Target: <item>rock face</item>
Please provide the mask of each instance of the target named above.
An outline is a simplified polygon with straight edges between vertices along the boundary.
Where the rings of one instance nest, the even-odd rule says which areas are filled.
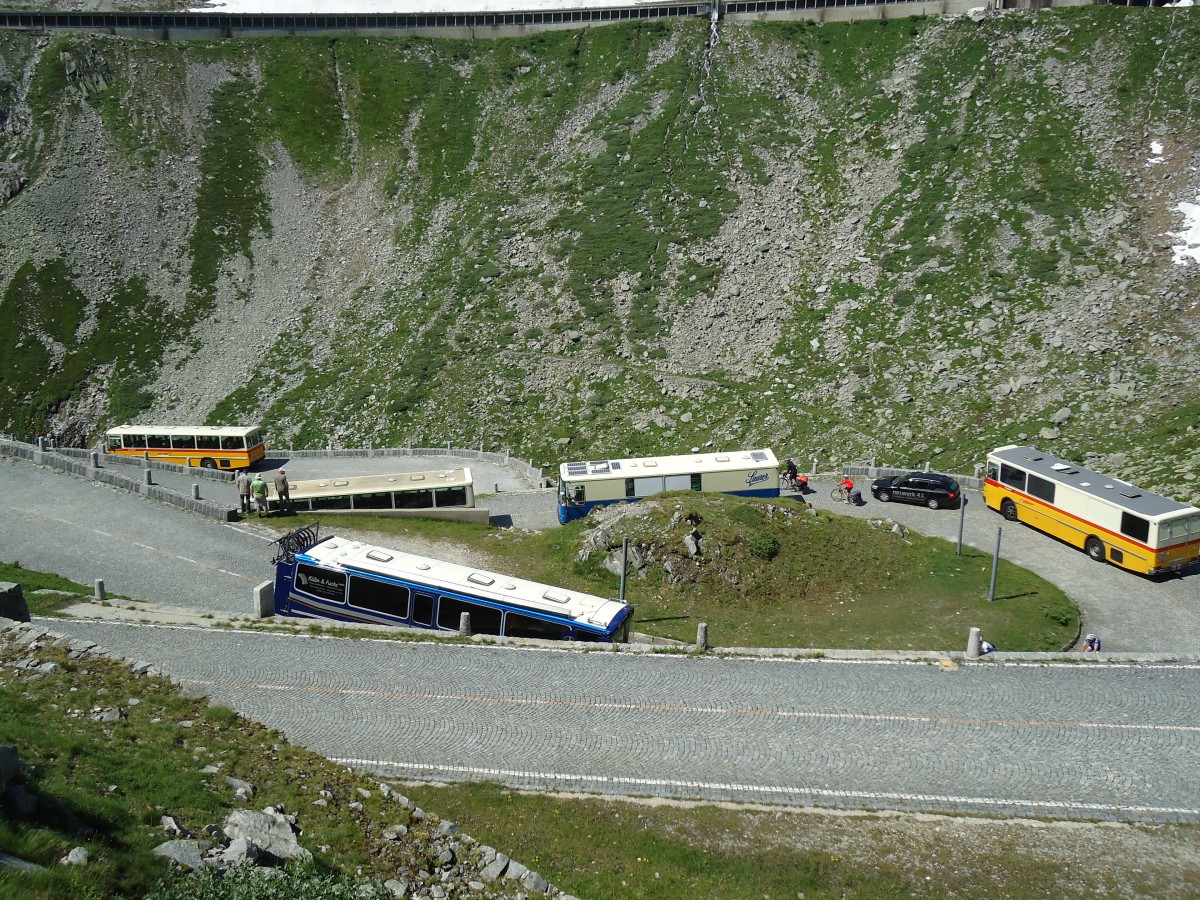
[[[271,124],[288,104],[227,114],[241,87],[275,97],[269,42],[240,42],[220,61],[179,42],[153,52],[99,35],[43,47],[33,35],[12,35],[0,56],[15,85],[0,140],[9,167],[0,178],[0,287],[29,376],[0,397],[0,430],[54,431],[80,443],[127,394],[161,419],[199,420],[228,405],[265,422],[270,444],[509,446],[541,460],[678,452],[689,447],[770,446],[839,463],[876,454],[902,466],[934,446],[960,472],[984,450],[1053,425],[1057,451],[1130,453],[1128,472],[1200,487],[1200,450],[1186,432],[1161,447],[1121,426],[1130,411],[1182,413],[1197,380],[1196,257],[1174,261],[1200,181],[1192,156],[1188,103],[1156,88],[1190,79],[1186,55],[1156,51],[1154,17],[1131,18],[1120,30],[1097,28],[1086,8],[1074,14],[991,11],[978,21],[930,19],[865,66],[843,65],[782,25],[720,23],[720,102],[701,103],[690,81],[664,87],[659,66],[698,66],[687,25],[666,24],[644,37],[647,59],[611,60],[583,78],[547,62],[517,76],[497,43],[473,42],[468,64],[430,66],[419,48],[393,51],[427,71],[404,111],[352,94],[363,80],[348,57],[313,99],[337,125],[320,160]],[[473,111],[454,120],[446,157],[420,152],[413,134],[368,146],[365,115],[438,129],[443,96],[462,96]],[[206,152],[247,115],[265,130],[220,185]],[[109,340],[134,307],[164,334],[161,346]],[[79,314],[59,329],[37,317],[61,277]],[[562,111],[541,102],[565,82],[602,84]],[[1155,69],[1119,76],[1104,59],[1162,56]],[[212,219],[210,198],[228,188],[233,222]],[[57,397],[39,397],[47,371],[70,383]],[[694,126],[686,141],[667,140],[681,109]],[[946,64],[961,77],[929,83],[925,73]],[[323,380],[332,359],[355,377]],[[468,383],[471,415],[442,415],[460,406]],[[986,45],[989,62],[963,66]],[[306,402],[279,404],[290,391]]]

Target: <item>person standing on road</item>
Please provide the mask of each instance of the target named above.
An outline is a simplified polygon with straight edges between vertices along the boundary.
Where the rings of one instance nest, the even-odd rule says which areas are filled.
[[[251,481],[249,475],[245,470],[241,470],[236,477],[236,485],[240,501],[240,510],[243,514],[251,512]]]
[[[1083,652],[1101,652],[1101,640],[1098,635],[1092,633],[1088,633],[1085,638]]]
[[[267,485],[260,472],[256,473],[250,487],[255,501],[258,517],[263,517],[267,510]]]
[[[274,487],[279,505],[280,512],[285,513],[291,513],[290,498],[290,484],[286,476],[285,470],[281,468],[275,477],[274,482]]]

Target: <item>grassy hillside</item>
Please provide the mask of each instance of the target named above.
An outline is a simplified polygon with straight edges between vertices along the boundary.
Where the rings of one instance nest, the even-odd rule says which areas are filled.
[[[489,42],[338,38],[163,44],[94,37],[0,36],[0,85],[11,125],[0,143],[28,185],[1,209],[0,428],[22,434],[54,430],[81,442],[107,423],[142,418],[263,422],[276,445],[443,443],[507,448],[538,461],[755,444],[836,463],[869,457],[967,472],[991,446],[1024,439],[1186,499],[1200,495],[1200,448],[1194,426],[1196,319],[1190,268],[1172,264],[1168,232],[1182,226],[1174,206],[1200,197],[1200,173],[1187,169],[1197,138],[1193,76],[1200,53],[1200,22],[1185,10],[1090,7],[1039,13],[825,25],[725,23],[710,56],[706,22],[634,24]]]

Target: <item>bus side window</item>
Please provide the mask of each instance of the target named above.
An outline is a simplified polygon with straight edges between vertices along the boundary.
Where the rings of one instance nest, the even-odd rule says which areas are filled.
[[[1029,473],[1028,480],[1028,492],[1032,495],[1050,504],[1054,504],[1055,494],[1055,484],[1052,482]]]
[[[630,498],[635,497],[635,483],[633,478],[625,478],[625,497]]]
[[[466,612],[470,614],[471,626],[473,633],[499,635],[501,626],[501,610],[448,597],[442,595],[439,599],[438,624],[440,629],[455,631],[459,629],[461,613]]]
[[[195,438],[191,435],[172,435],[171,442],[172,449],[195,449]]]
[[[1127,512],[1123,512],[1122,516],[1120,529],[1121,533],[1137,541],[1144,543],[1148,541],[1149,535],[1149,521],[1140,517]]]
[[[432,595],[418,592],[414,594],[412,620],[414,624],[429,626],[433,626],[434,604],[434,598]]]
[[[215,435],[198,435],[196,438],[196,448],[202,450],[220,450],[220,438]]]
[[[434,493],[435,507],[439,507],[466,506],[466,487],[458,486],[452,487],[435,488]]]
[[[693,473],[690,477],[690,489],[693,491],[702,491],[702,475],[699,473]]]
[[[562,625],[511,612],[507,612],[504,618],[504,635],[512,637],[535,638],[561,640],[565,638],[570,628]]]
[[[1017,490],[1024,491],[1026,484],[1026,472],[1022,470],[1006,464],[1002,464],[1000,471],[1000,481],[1004,484]]]
[[[408,618],[409,608],[409,590],[403,586],[356,576],[350,579],[349,603],[354,606],[402,618]]]
[[[583,503],[585,500],[585,492],[583,484],[572,487],[571,501],[575,503]]]
[[[147,435],[146,442],[147,449],[170,449],[171,445],[171,440],[169,435],[152,435]]]
[[[238,450],[245,449],[243,436],[223,436],[221,440],[222,449],[227,450]]]
[[[128,434],[124,436],[124,445],[126,449],[145,449],[147,445],[145,434]]]

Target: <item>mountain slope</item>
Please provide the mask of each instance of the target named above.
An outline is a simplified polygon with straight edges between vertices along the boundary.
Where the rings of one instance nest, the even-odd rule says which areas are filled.
[[[25,435],[52,429],[78,441],[113,420],[263,421],[275,445],[441,443],[509,448],[536,461],[685,450],[694,446],[764,445],[831,463],[867,457],[967,471],[989,447],[1024,439],[1183,497],[1200,493],[1200,448],[1195,434],[1196,264],[1175,265],[1168,232],[1182,227],[1177,204],[1200,196],[1194,102],[1200,29],[1189,11],[1086,7],[1049,12],[833,25],[724,23],[711,49],[706,21],[611,27],[491,43],[363,38],[160,44],[101,37],[0,36],[8,186],[25,185],[0,210],[0,427]]]

